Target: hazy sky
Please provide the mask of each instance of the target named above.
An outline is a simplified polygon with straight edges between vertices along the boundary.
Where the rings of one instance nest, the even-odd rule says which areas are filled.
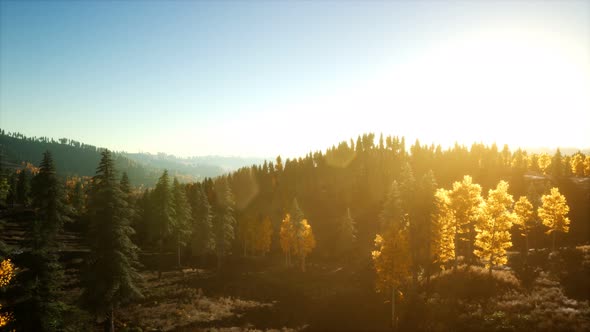
[[[590,146],[590,1],[456,1],[259,1],[38,1],[0,1],[0,127],[8,131],[19,131],[29,136],[65,137],[117,150],[173,153],[180,156],[216,154],[273,157],[277,155],[294,156],[321,149],[366,132],[379,132],[448,145],[455,141],[467,144],[478,141],[530,146]]]

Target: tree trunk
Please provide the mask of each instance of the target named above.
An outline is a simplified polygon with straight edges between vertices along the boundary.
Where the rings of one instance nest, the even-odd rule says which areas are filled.
[[[108,313],[104,323],[104,331],[107,332],[113,332],[115,331],[114,318],[114,311],[112,306],[111,306]]]
[[[177,265],[180,270],[181,267],[181,247],[180,242],[178,236],[177,239]]]
[[[306,271],[305,266],[305,256],[304,254],[301,258],[301,268],[302,272],[305,272]]]
[[[392,327],[393,331],[397,331],[397,320],[395,303],[396,301],[396,288],[394,287],[392,287],[391,303],[392,303],[391,311],[392,323]]]
[[[161,278],[163,266],[163,260],[164,262],[163,253],[163,247],[162,240],[159,240],[158,245],[159,247],[158,252],[159,250],[158,265],[158,280],[162,279]]]

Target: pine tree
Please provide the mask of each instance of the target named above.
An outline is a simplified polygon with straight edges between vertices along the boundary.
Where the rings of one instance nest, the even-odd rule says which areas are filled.
[[[485,261],[490,274],[492,273],[492,267],[507,263],[506,249],[512,246],[510,230],[514,219],[514,214],[509,211],[514,201],[512,195],[508,194],[508,183],[504,181],[500,181],[495,189],[489,190],[488,197],[482,205],[480,209],[479,220],[475,227],[476,233],[475,247],[479,248],[474,250],[474,254]]]
[[[343,253],[348,253],[352,248],[357,239],[355,222],[351,215],[350,208],[347,208],[346,214],[342,218],[338,226],[338,246],[342,254]]]
[[[379,222],[381,233],[389,229],[392,223],[396,223],[401,225],[403,221],[403,217],[401,201],[401,196],[398,183],[395,180],[392,184],[385,201],[383,207],[382,211],[379,216]]]
[[[538,215],[544,225],[550,229],[546,233],[552,235],[552,250],[555,251],[555,239],[557,231],[565,233],[569,232],[569,227],[570,221],[567,215],[569,212],[569,206],[567,205],[566,198],[560,193],[558,188],[551,188],[550,194],[542,196],[542,206],[538,208]]]
[[[258,254],[263,256],[270,251],[272,234],[273,230],[272,229],[272,225],[270,217],[266,216],[258,224],[256,233],[257,235],[254,240],[254,249]]]
[[[417,209],[415,218],[419,221],[419,231],[420,237],[417,242],[423,244],[416,249],[420,249],[420,263],[424,268],[427,280],[429,283],[431,272],[431,266],[434,261],[434,250],[439,234],[436,230],[434,216],[436,212],[436,196],[435,198],[437,184],[432,170],[429,170],[421,179],[417,189],[416,202]]]
[[[27,170],[28,169],[24,168],[19,171],[18,176],[16,190],[16,203],[26,207],[30,202],[30,182]]]
[[[167,169],[165,170],[159,179],[154,190],[155,218],[155,225],[154,233],[157,240],[159,261],[158,264],[158,279],[160,279],[162,274],[165,259],[164,254],[164,244],[173,234],[175,227],[175,213],[173,197],[170,188],[170,183]]]
[[[185,246],[190,238],[192,222],[192,212],[186,196],[185,189],[181,186],[176,177],[174,177],[173,184],[172,193],[174,209],[174,218],[175,222],[173,234],[176,243],[177,251],[177,262],[179,269],[181,265],[181,247]]]
[[[191,248],[192,254],[201,257],[211,252],[215,249],[215,244],[212,221],[212,209],[202,185],[195,188],[195,192],[191,200],[192,221],[193,221],[191,237]]]
[[[57,238],[63,227],[63,223],[67,220],[63,192],[57,177],[51,153],[48,151],[44,153],[39,172],[32,181],[32,206],[35,212],[35,216],[29,226],[27,233],[26,251],[22,257],[22,261],[19,265],[23,267],[24,271],[18,274],[19,293],[24,296],[19,297],[15,305],[14,312],[15,318],[14,323],[17,330],[46,331],[55,331],[62,328],[62,320],[63,304],[60,300],[60,292],[63,275],[63,270],[58,260],[59,245]]]
[[[83,300],[97,316],[105,316],[105,330],[114,331],[114,312],[120,304],[142,296],[136,285],[139,275],[135,270],[138,265],[137,256],[137,248],[132,242],[130,238],[134,231],[130,226],[131,213],[119,184],[116,180],[116,173],[110,151],[104,150],[101,154],[101,159],[95,175],[92,179],[92,183],[88,203],[88,216],[90,223],[88,239],[90,251],[85,279],[83,283]]]
[[[226,256],[231,253],[231,246],[235,236],[235,229],[236,221],[234,213],[234,208],[235,204],[231,188],[228,183],[226,178],[222,178],[217,184],[217,193],[218,197],[213,220],[213,229],[215,241],[218,268],[222,266],[223,261]]]

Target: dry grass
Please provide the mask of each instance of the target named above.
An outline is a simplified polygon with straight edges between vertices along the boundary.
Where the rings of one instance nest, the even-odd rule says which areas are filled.
[[[184,286],[186,280],[192,272],[188,273],[173,272],[167,274],[160,280],[155,279],[152,275],[144,274],[144,300],[140,303],[127,306],[119,311],[119,317],[124,318],[126,326],[137,326],[143,329],[155,329],[163,331],[172,331],[181,327],[197,323],[221,321],[233,317],[239,317],[245,312],[252,309],[272,306],[272,303],[264,303],[229,297],[209,297],[204,295],[202,290]]]

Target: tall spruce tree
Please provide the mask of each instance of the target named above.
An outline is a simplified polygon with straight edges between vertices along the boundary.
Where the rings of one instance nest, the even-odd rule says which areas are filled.
[[[212,208],[206,195],[202,184],[193,189],[195,190],[190,201],[191,205],[192,219],[191,247],[192,254],[202,259],[205,255],[212,252],[215,248],[215,240],[213,235],[212,212]]]
[[[62,321],[63,304],[60,300],[60,292],[63,276],[63,270],[58,260],[59,243],[57,237],[66,219],[63,192],[57,177],[51,153],[48,151],[44,153],[39,172],[32,180],[32,206],[36,215],[29,225],[27,232],[26,250],[19,260],[18,265],[24,268],[22,272],[18,274],[17,283],[21,287],[17,291],[20,295],[15,304],[13,326],[16,330],[33,331],[56,331],[63,328]]]
[[[154,235],[157,240],[159,261],[158,264],[158,278],[161,278],[164,262],[164,247],[165,241],[169,239],[172,235],[175,227],[175,214],[173,197],[170,188],[170,182],[167,169],[165,170],[159,179],[153,193],[154,197],[155,211],[155,224]]]
[[[173,235],[177,251],[177,264],[180,269],[181,263],[181,248],[186,246],[191,233],[192,215],[191,210],[191,206],[189,205],[184,187],[180,185],[176,177],[173,179],[172,195],[174,208],[174,224]]]
[[[234,207],[235,205],[233,195],[227,179],[223,178],[217,184],[217,199],[213,221],[213,229],[215,236],[215,243],[218,267],[222,266],[224,258],[231,253],[231,246],[235,236],[235,230],[236,220],[234,214]]]
[[[138,265],[137,256],[137,248],[132,242],[130,237],[134,232],[130,225],[131,212],[116,177],[113,160],[109,151],[105,149],[101,154],[101,159],[95,175],[92,180],[88,204],[89,233],[87,238],[90,251],[86,273],[83,283],[84,290],[82,296],[84,301],[95,315],[105,318],[105,330],[114,332],[114,312],[121,303],[143,296],[136,285],[139,275],[135,269]]]

